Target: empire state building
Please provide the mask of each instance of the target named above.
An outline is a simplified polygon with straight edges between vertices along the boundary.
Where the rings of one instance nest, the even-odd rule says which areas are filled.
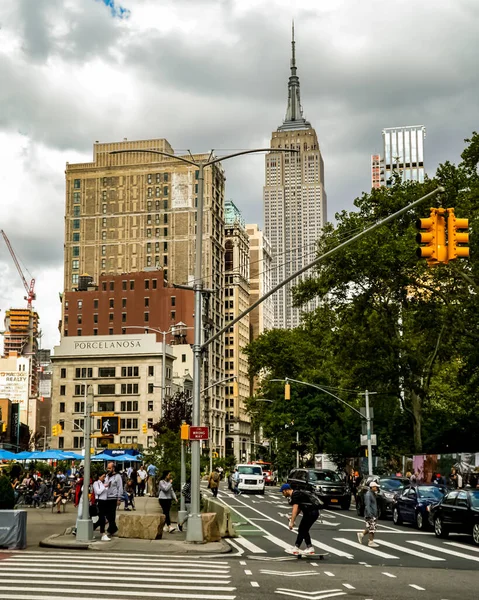
[[[324,165],[320,150],[316,131],[304,117],[300,99],[300,85],[296,65],[294,31],[293,27],[291,69],[288,85],[288,101],[286,115],[284,121],[272,135],[270,147],[271,151],[266,155],[265,184],[263,193],[265,234],[271,244],[273,257],[272,274],[272,286],[275,286],[296,271],[314,259],[316,242],[327,219],[327,201],[324,186]],[[307,306],[300,308],[293,307],[291,290],[307,273],[285,286],[272,296],[274,308],[274,327],[279,328],[293,328],[299,326],[301,311],[314,309],[317,302],[312,302]],[[290,148],[300,151],[295,153],[275,152],[276,148]]]

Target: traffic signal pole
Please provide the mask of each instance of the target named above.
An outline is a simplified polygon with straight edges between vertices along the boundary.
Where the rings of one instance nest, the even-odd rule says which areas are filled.
[[[81,517],[77,518],[76,529],[77,527],[76,540],[83,542],[88,542],[93,540],[93,524],[89,514],[89,489],[91,466],[90,443],[91,445],[91,415],[93,407],[93,391],[92,386],[85,384],[84,397],[84,463],[83,486],[82,496],[81,500],[82,504]],[[91,404],[90,401],[90,391],[91,393]]]

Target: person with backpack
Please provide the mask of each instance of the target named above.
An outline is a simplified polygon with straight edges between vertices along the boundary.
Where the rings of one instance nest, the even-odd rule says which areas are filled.
[[[296,519],[300,512],[302,513],[301,523],[298,528],[298,533],[295,544],[290,550],[285,551],[291,554],[296,555],[302,554],[307,555],[314,555],[315,551],[311,539],[309,531],[319,517],[319,511],[321,504],[320,500],[311,492],[304,490],[292,490],[291,486],[286,483],[281,486],[280,490],[283,496],[287,498],[292,506],[292,511],[289,523],[289,529],[292,530]],[[301,547],[304,540],[306,544],[306,549],[302,552]]]
[[[215,470],[211,472],[209,478],[208,482],[208,486],[211,490],[213,495],[213,497],[217,497],[220,479],[220,474],[216,468]]]

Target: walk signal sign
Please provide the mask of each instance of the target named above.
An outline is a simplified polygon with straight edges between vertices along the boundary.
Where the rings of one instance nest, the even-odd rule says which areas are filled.
[[[102,435],[116,435],[120,433],[120,416],[111,416],[105,417],[104,415],[101,419],[101,431]]]
[[[460,230],[468,230],[468,219],[462,218],[457,218],[454,213],[454,208],[448,208],[448,220],[447,224],[448,234],[448,260],[453,260],[460,257],[469,258],[469,247],[464,245],[469,243],[469,233],[466,231],[457,231]]]

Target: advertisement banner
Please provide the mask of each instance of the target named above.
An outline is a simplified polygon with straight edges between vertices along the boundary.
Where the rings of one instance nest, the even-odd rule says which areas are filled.
[[[29,394],[29,376],[28,372],[18,371],[0,371],[0,397],[9,399],[13,403],[21,404],[22,409],[26,408]]]

